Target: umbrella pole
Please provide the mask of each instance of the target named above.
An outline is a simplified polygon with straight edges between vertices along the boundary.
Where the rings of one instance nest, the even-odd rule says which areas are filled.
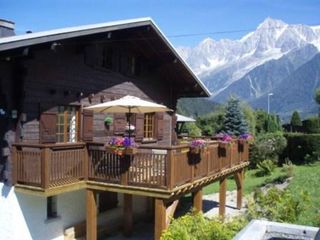
[[[131,132],[130,134],[131,130],[130,128],[131,128],[130,118],[131,116],[131,107],[129,107],[128,123],[129,125],[129,141],[131,145]]]

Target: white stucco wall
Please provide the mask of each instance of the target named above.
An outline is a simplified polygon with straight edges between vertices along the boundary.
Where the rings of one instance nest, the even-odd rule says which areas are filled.
[[[0,183],[0,239],[13,240],[41,240],[52,239],[57,240],[64,239],[63,234],[64,229],[73,224],[83,221],[85,218],[85,197],[84,190],[65,193],[58,196],[57,206],[59,218],[48,220],[46,218],[47,211],[46,208],[46,198],[24,194],[14,192],[14,188],[10,188]]]
[[[13,187],[6,186],[0,182],[0,240],[64,240],[64,230],[73,225],[79,223],[84,222],[86,217],[85,190],[81,190],[57,195],[57,206],[58,218],[47,220],[46,217],[47,211],[46,198],[32,195],[15,192]],[[118,195],[119,204],[117,208],[108,211],[100,215],[98,221],[99,226],[108,226],[109,230],[121,227],[123,212],[123,194]],[[133,198],[134,222],[138,221],[146,214],[146,201],[145,197],[135,196]]]

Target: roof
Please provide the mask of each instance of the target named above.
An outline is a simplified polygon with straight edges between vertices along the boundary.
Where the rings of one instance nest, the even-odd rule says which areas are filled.
[[[163,41],[170,49],[174,54],[177,59],[181,62],[188,71],[199,85],[204,92],[206,96],[211,96],[210,92],[197,76],[195,74],[189,66],[182,58],[178,53],[174,47],[151,18],[147,17],[145,18],[141,18],[126,20],[115,21],[97,24],[86,25],[73,27],[63,28],[52,30],[26,34],[8,37],[0,38],[0,52],[3,51],[40,44],[55,41],[67,39],[77,37],[106,32],[117,30],[132,28],[142,26],[150,26],[156,31],[159,36]]]
[[[177,122],[196,122],[196,120],[192,118],[188,117],[178,114],[176,114],[177,118]]]

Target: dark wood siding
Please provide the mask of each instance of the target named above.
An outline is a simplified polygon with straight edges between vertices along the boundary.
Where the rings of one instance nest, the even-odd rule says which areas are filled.
[[[71,46],[65,46],[55,51],[45,49],[33,52],[33,57],[23,62],[24,68],[28,70],[25,76],[23,110],[27,115],[27,121],[23,127],[23,141],[28,142],[41,142],[39,115],[44,111],[45,113],[56,106],[63,105],[77,105],[83,107],[101,103],[101,96],[103,96],[103,101],[109,101],[127,95],[133,95],[148,100],[164,104],[173,109],[176,100],[169,93],[168,87],[158,75],[156,71],[132,77],[106,69],[93,67],[94,63],[91,65],[85,63],[85,61],[99,62],[98,58],[94,56],[90,56],[90,60],[85,58],[85,51],[79,53]],[[113,133],[118,134],[123,134],[126,119],[124,115],[110,114],[114,118],[114,123],[107,132],[104,126],[103,120],[107,114],[102,113],[98,114],[94,113],[92,131],[93,137],[93,141],[98,141],[107,142]],[[157,130],[158,138],[162,144],[168,144],[170,140],[169,132],[166,130],[166,126],[170,125],[170,116],[166,114],[163,120],[163,133]],[[89,50],[95,49],[93,55],[100,52],[91,46]],[[45,105],[46,109],[39,109],[40,105]],[[52,135],[48,141],[53,141]],[[139,140],[139,133],[136,134]]]

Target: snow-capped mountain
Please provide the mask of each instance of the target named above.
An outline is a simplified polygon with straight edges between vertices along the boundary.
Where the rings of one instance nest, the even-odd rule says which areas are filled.
[[[182,57],[188,62],[190,66],[212,92],[214,97],[226,90],[231,85],[242,78],[252,70],[264,64],[269,61],[279,59],[288,54],[309,44],[314,45],[319,51],[320,47],[320,26],[310,26],[299,24],[288,24],[280,20],[267,18],[259,25],[255,31],[249,33],[240,39],[235,40],[224,39],[217,41],[207,37],[194,48],[186,47],[180,47],[178,50]],[[315,54],[312,51],[312,56],[303,57],[308,60]],[[260,96],[264,94],[264,91],[255,93]]]

